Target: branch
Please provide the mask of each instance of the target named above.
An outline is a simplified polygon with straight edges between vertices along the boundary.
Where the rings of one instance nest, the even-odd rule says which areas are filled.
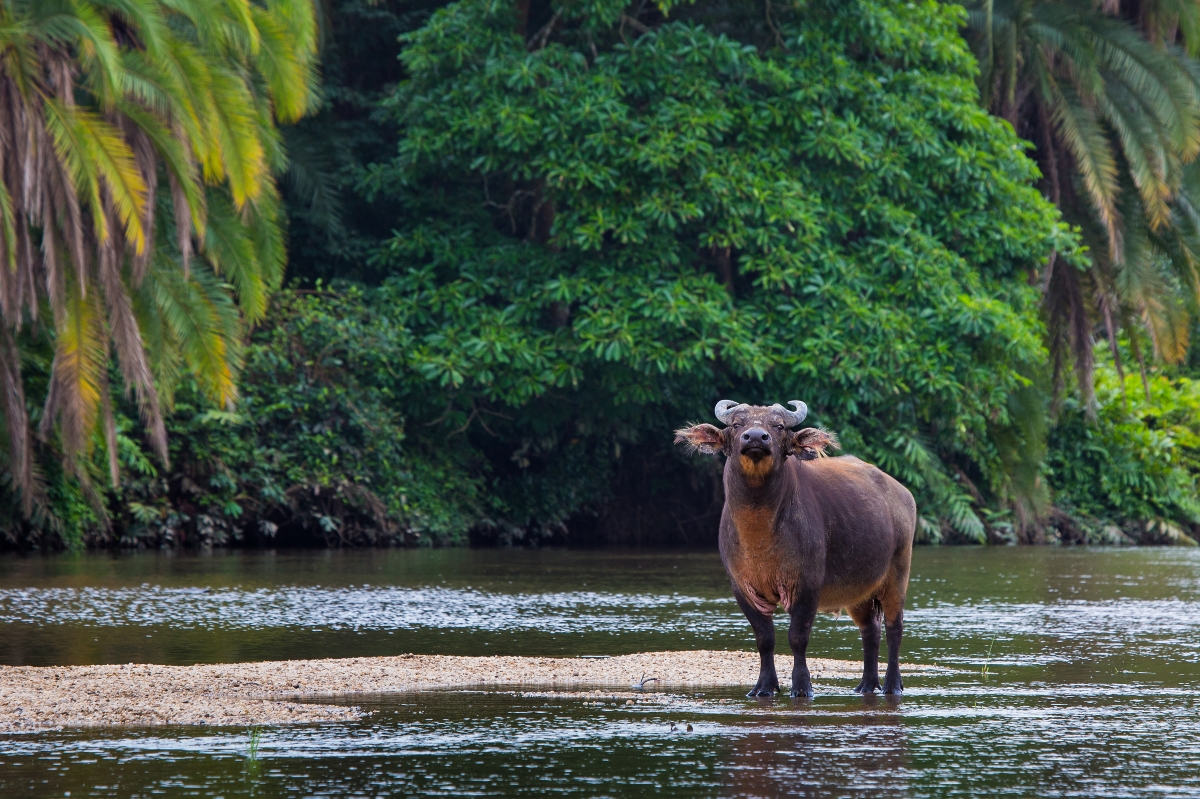
[[[627,24],[639,33],[642,34],[650,33],[650,28],[635,18],[625,14],[622,14],[621,18],[622,32],[625,25]]]
[[[562,17],[562,10],[556,11],[549,21],[532,37],[527,44],[527,49],[531,52],[545,47],[550,36]]]
[[[773,19],[772,8],[772,4],[771,0],[765,0],[765,20],[768,27],[774,35],[776,45],[780,48],[786,50],[783,38]]]

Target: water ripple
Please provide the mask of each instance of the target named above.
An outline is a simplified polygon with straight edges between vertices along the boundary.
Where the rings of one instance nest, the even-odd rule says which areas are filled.
[[[1019,660],[1023,663],[1069,662],[1085,651],[1093,656],[1136,650],[1145,656],[1167,656],[1189,662],[1200,662],[1200,602],[1175,599],[1146,600],[1116,599],[1100,601],[1062,600],[1046,603],[1012,603],[946,604],[906,611],[906,626],[922,639],[996,641],[999,645],[994,663],[1004,663],[1005,642],[1021,637],[1041,640],[1047,648],[1041,653],[1025,653]],[[968,662],[978,661],[977,652]]]
[[[658,632],[678,630],[741,628],[745,622],[731,600],[678,595],[571,592],[528,594],[499,594],[467,589],[374,587],[370,586],[340,588],[288,587],[250,591],[170,588],[149,585],[136,588],[50,588],[0,590],[0,623],[73,624],[103,627],[132,626],[235,630],[285,628],[362,631],[431,628],[494,631],[535,630],[554,633],[588,631],[613,632]]]
[[[651,634],[746,638],[749,628],[732,599],[673,594],[588,591],[532,593],[505,593],[442,587],[417,588],[367,585],[343,587],[284,586],[258,590],[185,588],[148,585],[122,588],[101,587],[0,589],[0,623],[46,626],[169,628],[176,630],[237,630],[382,631],[459,630],[502,632]],[[1096,601],[941,603],[907,610],[907,627],[912,643],[947,664],[979,662],[980,642],[995,642],[993,664],[1044,664],[1073,661],[1086,649],[1089,658],[1129,652],[1193,663],[1200,662],[1200,602],[1181,599],[1120,599]],[[1008,644],[1019,638],[1027,643],[1015,649]],[[920,646],[921,641],[933,644],[935,652]],[[777,622],[787,624],[781,612]]]

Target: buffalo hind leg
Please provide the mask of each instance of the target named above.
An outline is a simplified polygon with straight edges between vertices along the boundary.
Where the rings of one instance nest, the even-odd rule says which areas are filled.
[[[774,661],[775,629],[772,617],[761,612],[752,604],[735,588],[734,593],[737,602],[753,628],[760,657],[760,671],[757,683],[747,695],[749,697],[771,697],[780,688]]]
[[[863,694],[872,694],[877,690],[882,690],[878,673],[878,656],[880,646],[882,609],[877,599],[872,597],[848,609],[849,614],[860,629],[863,645],[863,677],[855,692]]]
[[[800,596],[790,608],[790,623],[788,638],[795,660],[792,675],[791,697],[805,696],[810,698],[814,696],[806,660],[806,653],[812,628],[818,608],[817,596]]]
[[[883,694],[898,695],[903,694],[903,687],[899,665],[900,652],[903,635],[903,609],[905,597],[902,591],[892,591],[883,593],[880,597],[885,625],[888,654],[888,663],[883,686]]]

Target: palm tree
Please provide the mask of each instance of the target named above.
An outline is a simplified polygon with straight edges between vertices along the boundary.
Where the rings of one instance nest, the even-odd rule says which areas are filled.
[[[235,398],[241,321],[261,318],[270,292],[281,280],[284,256],[278,193],[272,176],[287,164],[276,123],[295,121],[314,107],[316,28],[311,0],[269,0],[263,6],[246,0],[0,0],[0,364],[0,405],[7,433],[7,469],[28,513],[37,493],[18,339],[23,329],[53,337],[54,357],[40,427],[41,436],[57,435],[67,468],[87,480],[77,464],[96,432],[105,440],[111,477],[118,478],[108,375],[113,356],[125,386],[135,395],[149,441],[164,463],[167,456],[162,410],[181,368],[190,369],[213,398],[227,404]]]
[[[968,30],[981,66],[980,81],[981,101],[1035,144],[1045,192],[1069,222],[1080,227],[1092,258],[1082,271],[1052,255],[1042,275],[1056,383],[1060,384],[1065,360],[1073,353],[1081,391],[1091,401],[1092,332],[1097,322],[1103,325],[1120,370],[1117,331],[1140,321],[1149,334],[1158,357],[1173,362],[1182,359],[1187,347],[1187,308],[1200,301],[1200,240],[1190,186],[1200,187],[1189,164],[1200,154],[1200,68],[1187,53],[1200,44],[1200,9],[1194,0],[1144,0],[1138,3],[1107,0],[1099,7],[1090,0],[977,0],[969,5]],[[1144,372],[1144,361],[1135,336],[1128,337]]]

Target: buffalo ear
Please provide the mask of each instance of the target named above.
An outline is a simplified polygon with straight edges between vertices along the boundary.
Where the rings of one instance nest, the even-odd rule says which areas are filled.
[[[788,447],[788,454],[794,454],[802,460],[811,460],[828,455],[826,450],[841,448],[836,437],[833,433],[820,428],[804,428],[791,435]]]
[[[715,454],[725,449],[725,438],[724,431],[710,424],[699,424],[676,430],[674,443],[686,445],[691,451],[706,454]]]

